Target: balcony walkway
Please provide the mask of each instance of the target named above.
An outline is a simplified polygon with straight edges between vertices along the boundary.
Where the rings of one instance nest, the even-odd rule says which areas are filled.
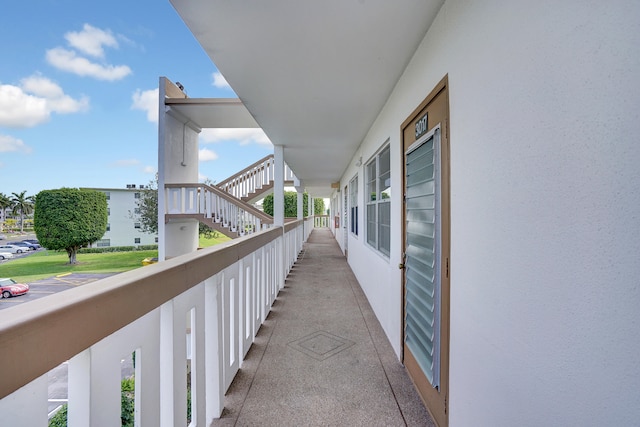
[[[413,386],[404,368],[399,362],[331,232],[327,229],[314,229],[277,298],[267,319],[259,331],[254,343],[233,382],[225,398],[225,408],[221,418],[214,421],[213,426],[339,426],[435,426]]]

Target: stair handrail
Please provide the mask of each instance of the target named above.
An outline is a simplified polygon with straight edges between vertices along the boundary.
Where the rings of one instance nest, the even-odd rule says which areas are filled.
[[[219,183],[215,185],[239,199],[244,198],[256,193],[265,186],[272,184],[274,180],[274,174],[275,164],[274,155],[270,154],[252,164],[239,172]],[[285,182],[289,182],[294,181],[295,176],[290,168],[285,163],[284,174],[284,178]]]
[[[165,211],[169,219],[172,215],[182,216],[186,214],[199,215],[223,226],[231,231],[240,235],[250,234],[270,226],[274,222],[272,217],[249,204],[216,187],[204,184],[182,183],[165,184],[166,198]]]
[[[264,163],[269,160],[274,158],[274,154],[269,154],[261,159],[242,170],[229,177],[216,185],[217,186],[224,189],[224,187],[231,182],[242,176],[246,173],[260,166],[264,167]]]

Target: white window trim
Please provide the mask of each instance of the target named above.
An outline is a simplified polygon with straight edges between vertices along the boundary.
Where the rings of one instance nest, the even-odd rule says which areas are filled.
[[[359,232],[359,222],[358,218],[359,214],[359,191],[358,187],[359,181],[359,174],[357,173],[349,182],[349,215],[350,223],[349,228],[350,234],[356,238],[358,238]],[[354,206],[356,209],[354,216],[353,210]],[[354,224],[355,226],[355,233],[354,230]],[[355,204],[353,203],[355,198]]]
[[[365,165],[364,172],[364,198],[365,196],[364,206],[365,240],[368,246],[375,250],[375,251],[386,259],[390,259],[390,247],[386,253],[380,246],[380,240],[378,232],[380,225],[378,214],[381,205],[388,203],[390,208],[391,201],[391,197],[385,198],[381,197],[382,192],[379,185],[380,179],[380,156],[387,150],[389,150],[389,158],[391,154],[389,141],[387,141]],[[369,231],[369,206],[375,206],[375,241],[371,242]],[[369,184],[371,180],[369,173],[370,166],[375,162],[376,166],[375,175],[375,200],[372,201],[369,189]],[[389,180],[391,175],[391,161],[389,160]],[[391,225],[390,216],[389,214],[389,230]],[[390,234],[389,237],[389,247],[390,245]]]

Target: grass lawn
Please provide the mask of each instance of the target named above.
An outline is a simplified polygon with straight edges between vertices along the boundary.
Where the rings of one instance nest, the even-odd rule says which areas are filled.
[[[67,252],[41,250],[28,256],[3,263],[0,267],[0,277],[9,277],[19,282],[30,282],[45,278],[67,273],[118,273],[141,267],[141,262],[145,257],[158,257],[158,250],[122,252],[114,252],[90,254],[77,254],[77,260],[79,264],[69,266]],[[231,239],[221,234],[219,238],[207,239],[200,236],[199,243],[200,247],[209,247]]]
[[[10,277],[19,282],[29,282],[66,273],[117,273],[137,268],[142,266],[141,262],[144,258],[157,256],[157,250],[87,254],[77,254],[78,264],[69,266],[67,252],[41,250],[28,256],[3,263],[0,267],[0,277]]]
[[[220,237],[208,239],[205,238],[201,235],[199,239],[199,247],[203,248],[211,246],[231,240],[232,239],[220,233],[217,234]]]

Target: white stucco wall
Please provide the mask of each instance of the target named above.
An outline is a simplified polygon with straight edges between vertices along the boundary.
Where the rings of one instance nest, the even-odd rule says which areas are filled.
[[[163,170],[165,183],[198,183],[198,137],[200,130],[189,124],[186,125],[169,114],[164,114],[164,132],[165,149]],[[179,221],[173,221],[164,225],[165,240],[164,256],[169,258],[195,251],[198,246],[198,221],[193,219],[187,219]]]
[[[387,104],[356,155],[368,159],[388,137],[392,143],[392,184],[400,183],[399,126],[444,75],[449,75],[451,136],[451,324],[449,417],[451,426],[576,425],[636,426],[640,417],[640,332],[640,144],[636,141],[640,130],[640,3],[632,1],[594,2],[575,1],[499,2],[447,1]],[[375,258],[365,243],[363,206],[360,210],[360,237],[349,241],[349,260],[396,351],[401,344],[399,253],[401,207],[398,190],[392,194],[392,253],[390,261]],[[357,171],[353,165],[344,175],[342,187]]]
[[[157,244],[156,239],[157,235],[142,232],[141,229],[135,229],[135,223],[140,222],[135,215],[135,210],[138,206],[135,194],[145,191],[139,188],[135,189],[112,189],[94,189],[109,194],[109,198],[107,201],[109,212],[108,219],[109,229],[101,239],[109,239],[109,246],[128,246],[151,245]],[[140,239],[140,243],[135,243],[136,238]]]

